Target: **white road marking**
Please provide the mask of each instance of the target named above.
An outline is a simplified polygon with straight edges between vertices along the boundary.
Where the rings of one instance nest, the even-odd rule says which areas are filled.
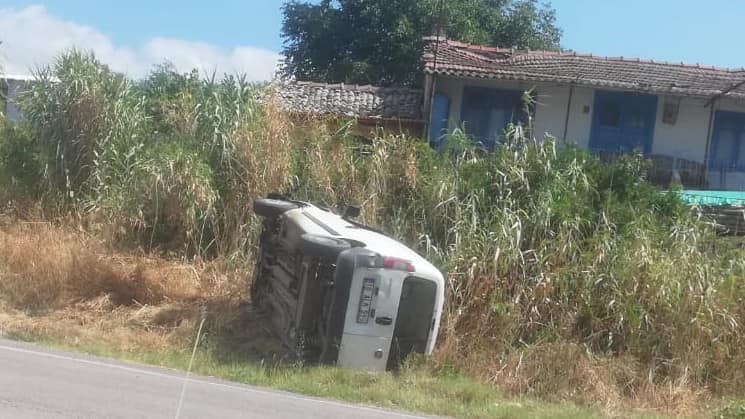
[[[293,400],[310,402],[327,405],[389,415],[393,415],[404,418],[423,418],[420,416],[395,412],[369,407],[307,397],[281,392],[263,390],[256,388],[249,387],[196,379],[186,378],[189,383],[205,384],[219,387],[265,395],[271,395]],[[90,365],[115,369],[157,377],[179,380],[183,378],[173,374],[169,374],[110,363],[103,362],[44,352],[4,345],[0,344],[0,350],[33,355],[49,358],[74,362]]]

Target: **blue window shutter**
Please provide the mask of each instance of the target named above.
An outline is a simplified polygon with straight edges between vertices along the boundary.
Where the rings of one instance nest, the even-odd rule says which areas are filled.
[[[613,152],[630,152],[636,149],[640,149],[647,154],[651,153],[656,118],[657,96],[625,92],[595,91],[590,141],[590,150]]]
[[[433,99],[432,108],[430,118],[429,137],[429,141],[432,146],[438,146],[442,141],[446,133],[449,114],[450,100],[446,95],[440,93],[436,93]]]
[[[709,168],[714,169],[730,169],[745,170],[745,127],[745,113],[732,112],[726,111],[717,111],[715,116],[709,160]]]
[[[464,86],[461,115],[461,120],[466,132],[474,141],[487,148],[492,148],[502,139],[505,128],[511,123],[523,123],[528,119],[522,108],[522,92],[517,90],[509,90],[468,86]]]

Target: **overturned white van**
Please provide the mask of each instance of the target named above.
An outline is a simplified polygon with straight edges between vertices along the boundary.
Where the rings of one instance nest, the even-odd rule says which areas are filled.
[[[269,313],[274,330],[284,343],[304,359],[346,367],[373,370],[393,369],[411,353],[431,354],[437,337],[444,297],[444,277],[435,267],[412,250],[392,238],[352,220],[349,208],[331,211],[306,203],[274,196],[254,201],[254,213],[264,217],[251,292],[253,302]]]

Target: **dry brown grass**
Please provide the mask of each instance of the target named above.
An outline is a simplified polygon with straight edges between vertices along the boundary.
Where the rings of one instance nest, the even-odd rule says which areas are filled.
[[[198,290],[193,271],[184,267],[141,258],[134,260],[109,253],[105,245],[89,237],[44,223],[26,222],[0,225],[0,291],[6,303],[18,309],[29,311],[42,311],[58,309],[105,297],[115,306],[158,304],[168,299],[181,299],[198,296]]]
[[[493,351],[485,350],[464,354],[457,365],[468,373],[494,385],[509,395],[555,401],[571,400],[580,405],[595,406],[611,417],[634,411],[679,417],[706,417],[712,406],[720,402],[706,389],[693,385],[684,378],[673,381],[655,382],[648,368],[640,364],[632,357],[597,357],[580,345],[563,342],[561,343],[537,344],[495,358]],[[453,363],[451,355],[443,353],[447,347],[440,347],[434,363],[440,368]]]
[[[54,226],[49,223],[20,223],[0,220],[0,334],[33,339],[52,339],[68,345],[101,345],[123,351],[153,351],[187,347],[193,338],[195,328],[203,318],[211,340],[228,350],[258,356],[280,353],[281,349],[264,325],[267,321],[242,303],[248,272],[244,265],[219,260],[206,264],[191,264],[142,256],[117,254],[102,242],[70,228]]]
[[[462,289],[458,290],[458,302],[451,299],[435,357],[435,365],[454,367],[494,385],[509,394],[557,401],[570,400],[579,404],[598,407],[611,416],[631,410],[637,410],[675,416],[698,417],[706,413],[716,394],[708,388],[698,385],[684,373],[674,378],[661,379],[655,369],[663,366],[652,364],[642,364],[637,357],[629,355],[597,354],[583,344],[547,336],[545,342],[522,343],[502,342],[489,336],[511,336],[510,330],[521,327],[518,319],[506,314],[500,315],[484,307],[489,305],[495,283],[480,276],[464,280]]]

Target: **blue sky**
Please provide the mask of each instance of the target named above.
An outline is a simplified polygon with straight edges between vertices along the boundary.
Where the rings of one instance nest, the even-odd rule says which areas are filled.
[[[16,8],[37,4],[45,6],[49,13],[62,19],[94,27],[113,38],[115,42],[126,44],[142,44],[149,38],[157,36],[212,43],[227,47],[243,44],[279,51],[281,47],[280,33],[282,0],[242,0],[231,1],[217,0],[205,1],[183,0],[56,0],[0,0],[0,9],[4,5]]]
[[[207,73],[211,70],[247,72],[254,79],[269,78],[282,46],[280,35],[282,0],[225,1],[163,0],[96,1],[92,0],[0,0],[0,39],[5,43],[0,48],[0,57],[8,72],[27,72],[28,68],[48,62],[58,50],[73,45],[94,50],[102,60],[108,62],[116,69],[136,75],[144,74],[149,67],[168,58],[179,67],[199,66]],[[731,67],[745,67],[745,46],[738,29],[745,20],[745,0],[553,0],[560,26],[564,31],[562,47],[600,55],[627,56]]]
[[[604,55],[637,57],[738,68],[745,66],[745,45],[741,29],[745,20],[745,1],[741,0],[553,0],[552,4],[557,11],[558,25],[564,29],[563,47],[578,51]]]

